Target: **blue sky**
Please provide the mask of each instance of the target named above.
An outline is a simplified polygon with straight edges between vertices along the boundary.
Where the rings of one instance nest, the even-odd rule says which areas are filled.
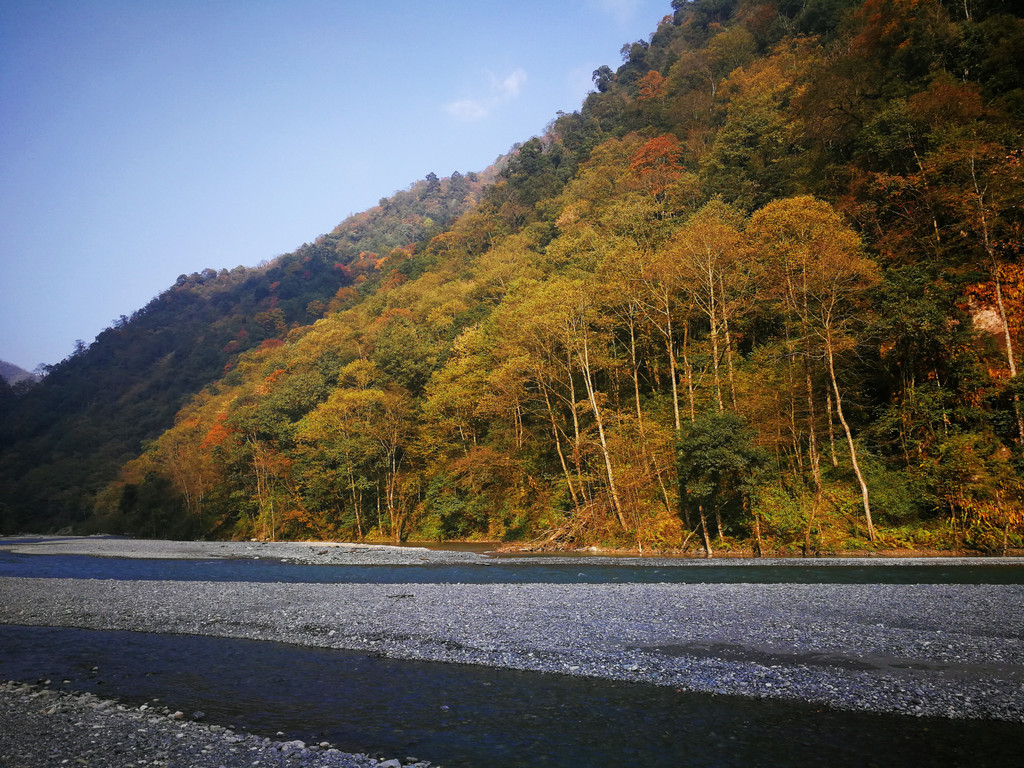
[[[558,111],[575,111],[591,86],[590,73],[603,63],[617,68],[622,44],[647,37],[671,9],[669,0],[556,0],[408,2],[286,0],[0,0],[0,358],[30,370],[40,363],[56,363],[72,352],[76,338],[90,342],[120,314],[130,314],[171,285],[180,273],[258,263],[294,249],[425,175],[482,170],[514,144],[541,133]]]

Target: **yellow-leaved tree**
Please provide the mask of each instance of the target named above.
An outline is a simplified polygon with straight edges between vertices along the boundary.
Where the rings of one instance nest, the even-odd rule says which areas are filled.
[[[773,201],[753,214],[747,232],[765,265],[765,286],[780,310],[804,336],[802,348],[809,368],[816,357],[823,364],[832,393],[836,412],[845,434],[852,468],[860,488],[864,515],[869,538],[873,542],[877,539],[871,515],[869,491],[860,463],[854,437],[843,407],[843,396],[837,373],[837,359],[857,344],[852,325],[864,308],[867,290],[880,280],[878,266],[863,254],[859,237],[829,204],[808,195]]]

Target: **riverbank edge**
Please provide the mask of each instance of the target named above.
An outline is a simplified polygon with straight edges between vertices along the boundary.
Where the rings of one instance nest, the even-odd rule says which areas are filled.
[[[970,549],[904,548],[880,547],[850,550],[816,551],[806,555],[790,547],[766,548],[760,554],[752,547],[736,547],[714,550],[710,558],[700,549],[650,548],[643,549],[599,546],[563,547],[522,542],[506,542],[495,540],[449,540],[441,541],[411,540],[397,543],[385,540],[366,540],[357,542],[345,540],[264,540],[251,539],[183,540],[148,539],[104,534],[82,535],[70,533],[42,534],[19,533],[11,535],[0,535],[0,549],[15,546],[20,542],[93,542],[100,541],[161,542],[169,544],[206,546],[291,545],[333,547],[382,551],[424,550],[434,553],[451,553],[455,555],[483,555],[515,558],[535,556],[545,558],[562,557],[628,558],[641,560],[675,559],[689,561],[719,560],[786,561],[870,560],[883,559],[906,560],[958,560],[965,559],[995,562],[1024,557],[1024,548],[1010,548],[999,554]],[[106,553],[75,552],[102,556]]]
[[[869,560],[878,558],[893,559],[980,559],[996,561],[1003,559],[1024,557],[1024,549],[1009,548],[1002,555],[964,549],[951,550],[931,549],[899,549],[881,548],[869,550],[848,550],[817,552],[807,555],[786,549],[767,550],[759,554],[752,548],[739,548],[714,551],[712,557],[708,557],[701,551],[671,549],[643,550],[632,548],[588,547],[571,549],[535,547],[526,544],[506,543],[497,543],[494,552],[500,555],[526,555],[531,554],[548,555],[571,554],[615,557],[656,558],[667,558],[687,560],[777,560],[810,561],[826,559],[852,559]]]
[[[293,541],[233,540],[186,540],[142,539],[100,534],[89,536],[59,535],[31,535],[0,536],[0,549],[20,554],[67,554],[103,557],[208,559],[213,558],[268,558],[314,565],[321,564],[372,565],[493,563],[497,560],[519,564],[591,561],[595,564],[613,562],[635,565],[671,565],[673,561],[687,565],[726,563],[812,565],[875,564],[913,564],[917,562],[941,562],[945,564],[1018,564],[1024,560],[1024,550],[1010,550],[1004,555],[986,555],[965,550],[892,550],[852,551],[806,556],[790,553],[773,553],[756,556],[752,550],[721,551],[709,558],[689,552],[597,548],[567,549],[533,548],[496,542],[407,542],[402,544],[319,540]]]

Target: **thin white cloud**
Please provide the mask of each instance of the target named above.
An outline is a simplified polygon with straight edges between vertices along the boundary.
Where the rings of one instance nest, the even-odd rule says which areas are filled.
[[[495,86],[494,90],[505,99],[509,99],[517,97],[521,89],[527,78],[526,72],[521,68],[516,70],[499,82],[495,81]]]
[[[485,118],[489,113],[489,108],[481,101],[470,99],[462,99],[445,104],[445,109],[448,114],[458,120],[464,122],[474,122]]]
[[[633,17],[639,8],[642,0],[590,0],[591,5],[595,6],[601,11],[607,14],[620,23],[624,23]]]
[[[527,79],[527,74],[522,68],[518,68],[502,79],[490,73],[490,86],[487,95],[476,98],[464,98],[447,103],[444,108],[447,113],[455,119],[464,122],[474,122],[484,119],[497,107],[506,102],[518,97]]]

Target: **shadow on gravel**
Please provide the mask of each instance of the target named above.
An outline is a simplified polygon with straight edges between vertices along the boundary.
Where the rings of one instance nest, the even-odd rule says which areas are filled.
[[[235,639],[0,625],[0,677],[31,682],[49,678],[53,685],[137,703],[158,698],[163,705],[186,712],[204,710],[208,722],[233,725],[272,738],[278,732],[307,741],[328,740],[346,751],[411,755],[451,768],[489,766],[494,768],[638,765],[647,768],[698,766],[1002,766],[1016,763],[1024,736],[1024,725],[989,721],[961,721],[842,712],[799,703],[683,693],[670,688],[469,666],[381,659],[358,653]]]

